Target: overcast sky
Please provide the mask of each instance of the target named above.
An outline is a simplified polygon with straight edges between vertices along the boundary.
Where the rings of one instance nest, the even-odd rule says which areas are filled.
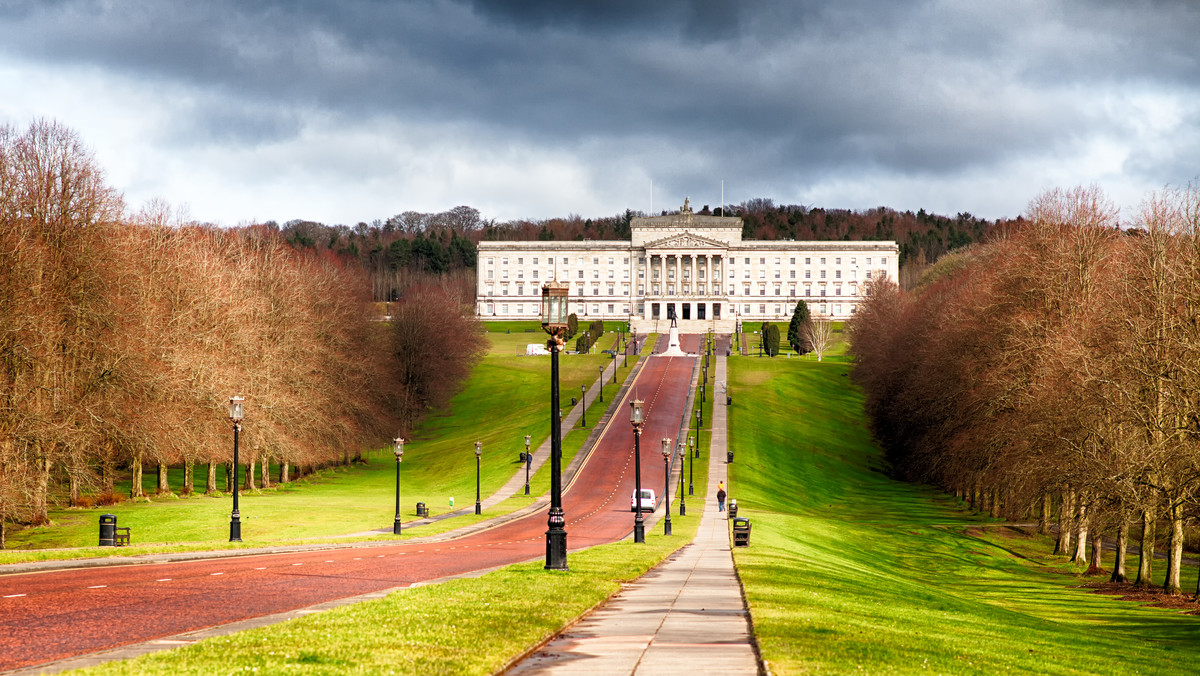
[[[223,223],[301,218],[352,225],[409,210],[441,211],[464,203],[497,220],[674,209],[688,196],[695,206],[719,204],[724,180],[726,204],[764,196],[779,202],[851,209],[879,206],[996,218],[1016,215],[1043,188],[1098,184],[1130,215],[1146,192],[1200,176],[1200,3],[1189,0],[907,2],[900,0],[625,0],[199,1],[0,0],[0,122],[23,127],[36,117],[54,118],[79,132],[132,206],[156,197],[188,208],[193,219]]]

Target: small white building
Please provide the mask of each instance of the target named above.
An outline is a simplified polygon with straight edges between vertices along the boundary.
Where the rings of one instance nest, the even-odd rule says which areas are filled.
[[[686,202],[678,214],[632,219],[630,241],[575,241],[483,242],[479,243],[476,312],[481,319],[535,320],[539,317],[541,285],[552,279],[570,283],[571,310],[583,325],[594,319],[630,322],[635,332],[666,331],[672,309],[682,332],[732,332],[737,322],[788,321],[798,301],[808,302],[811,315],[839,320],[851,318],[868,284],[883,277],[898,279],[898,247],[893,241],[770,241],[742,240],[742,218],[695,215]]]

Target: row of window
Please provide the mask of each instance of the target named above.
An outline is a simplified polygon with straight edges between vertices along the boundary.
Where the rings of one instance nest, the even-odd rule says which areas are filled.
[[[492,316],[496,315],[498,310],[500,315],[509,316],[511,307],[514,315],[538,315],[541,307],[536,303],[499,304],[487,303],[484,308],[485,315]],[[601,315],[601,309],[605,308],[608,315],[616,314],[617,303],[597,304],[576,303],[571,306],[570,310],[580,315],[587,315],[589,308],[592,315]],[[843,311],[843,305],[838,303],[831,304],[822,303],[811,306],[820,315],[840,316]],[[775,304],[772,309],[774,315],[779,316],[792,313],[792,309],[781,304]],[[767,316],[768,304],[757,304],[757,316]],[[752,304],[742,304],[742,316],[752,316]],[[637,303],[637,316],[645,316],[645,303]],[[620,304],[621,315],[628,315],[630,306],[626,304]],[[855,312],[856,306],[852,304],[845,305],[851,315]],[[714,305],[714,313],[719,318],[718,308]]]
[[[887,263],[887,256],[879,257],[879,265],[886,267]],[[601,257],[592,256],[591,260],[593,265],[600,265]],[[577,265],[585,265],[585,256],[577,256]],[[804,257],[804,266],[811,266],[813,257]],[[646,257],[640,256],[637,264],[643,267],[646,263]],[[833,257],[834,265],[842,265],[842,257]],[[515,257],[516,265],[524,265],[524,257]],[[818,257],[819,265],[827,265],[827,257]],[[848,257],[849,265],[857,265],[857,257]],[[611,256],[607,258],[607,265],[615,265],[615,257]],[[782,264],[782,257],[776,257],[773,261],[774,265],[778,266]],[[555,261],[554,257],[548,256],[546,260],[546,265],[552,265]],[[509,257],[501,257],[501,265],[507,266],[509,262]],[[486,264],[490,266],[494,264],[494,257],[486,257]],[[539,265],[539,257],[531,257],[531,265]],[[561,264],[569,265],[570,257],[561,257]],[[766,265],[767,257],[758,257],[759,265]],[[789,265],[796,266],[797,257],[789,257]],[[751,257],[743,257],[743,262],[746,266],[751,264]],[[872,265],[872,257],[865,257],[865,265]],[[629,257],[622,258],[622,265],[629,265]],[[730,259],[731,264],[736,264],[737,257],[735,256]]]

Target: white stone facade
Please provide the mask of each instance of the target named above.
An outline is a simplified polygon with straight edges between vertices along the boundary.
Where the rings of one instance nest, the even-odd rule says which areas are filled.
[[[480,242],[478,249],[477,315],[482,319],[536,320],[539,316],[541,287],[549,279],[570,283],[570,311],[577,314],[582,326],[594,319],[631,322],[634,331],[667,331],[669,307],[673,307],[682,332],[733,331],[736,322],[789,321],[798,300],[806,301],[813,316],[844,320],[852,316],[868,284],[882,276],[898,279],[898,246],[892,241],[743,241],[741,218],[695,215],[686,204],[678,215],[632,219],[630,241],[592,241]]]

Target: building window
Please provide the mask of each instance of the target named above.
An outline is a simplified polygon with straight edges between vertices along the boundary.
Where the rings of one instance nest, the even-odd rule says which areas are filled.
[[[823,303],[819,305],[819,310],[820,314],[827,314],[827,306]]]
[[[638,264],[640,265],[644,265],[645,263],[645,257],[639,257],[638,260]]]
[[[599,263],[599,258],[597,257],[593,257],[593,265],[598,265]]]
[[[820,289],[820,293],[818,294],[822,297],[826,297],[826,288],[822,286]]]
[[[871,279],[872,273],[872,271],[868,270],[866,270],[864,274],[865,278],[867,279]]]
[[[614,264],[615,263],[615,259],[612,257],[611,256],[608,260],[608,263],[610,266]]]
[[[517,259],[517,264],[519,265],[523,264],[523,258],[519,257]]]
[[[881,257],[880,261],[880,265],[882,266],[886,266],[887,264],[887,258],[885,257]]]
[[[835,271],[835,278],[837,279],[841,279],[842,273],[840,269]]]
[[[599,314],[599,305],[595,303],[592,307],[592,313],[595,314]]]
[[[538,271],[536,270],[535,269],[532,273],[532,278],[534,279],[538,279]]]
[[[804,273],[804,278],[806,279],[810,279],[811,277],[811,271],[809,270],[805,270]]]
[[[506,284],[501,287],[502,295],[505,296],[509,295],[509,288]]]
[[[533,265],[537,265],[538,263],[538,259],[539,258],[536,257],[532,258],[532,263]]]
[[[836,265],[840,265],[841,263],[841,259],[842,258],[839,257],[835,258],[835,263]]]
[[[503,304],[499,307],[501,307],[501,314],[508,314],[509,310],[508,311],[508,306],[507,304]]]
[[[826,272],[825,270],[821,270],[819,275],[821,279],[825,279],[826,277]]]
[[[582,269],[578,271],[578,276],[577,274],[578,279],[583,279],[584,277],[584,272]]]
[[[613,279],[615,275],[615,271],[609,268],[608,273],[608,277],[609,279]]]
[[[774,289],[775,293],[776,297],[777,296],[781,295],[781,287],[777,284]]]
[[[872,259],[869,257],[865,258],[866,262],[865,264],[869,266],[871,263]]]
[[[796,259],[795,257],[791,257],[789,260],[789,264],[791,265],[795,265],[796,263]]]
[[[637,292],[639,296],[641,296],[645,295],[644,285],[639,285],[637,288]]]
[[[833,311],[834,315],[838,315],[841,314],[841,306],[840,304],[837,304],[833,305]]]
[[[856,259],[855,257],[851,257],[850,259],[850,263],[851,265],[855,265],[856,263]]]
[[[778,316],[782,313],[782,306],[780,305],[775,305],[774,308],[774,314]]]
[[[766,264],[766,260],[765,257],[760,257],[760,265],[764,265]]]
[[[804,260],[804,264],[807,265],[811,265],[811,259],[810,257],[806,257]]]
[[[493,280],[493,270],[489,269],[488,271],[487,269],[487,279],[491,280],[492,278]]]
[[[821,259],[820,257],[820,265],[824,265],[826,264],[826,260],[823,256]]]
[[[796,272],[794,269],[789,271],[789,278],[791,279],[795,279],[796,277]]]
[[[774,277],[775,279],[779,279],[781,275],[781,271],[777,269],[777,270],[774,271]]]
[[[758,278],[760,279],[764,279],[765,277],[765,270],[760,269],[758,272]]]
[[[615,305],[613,304],[608,304],[607,309],[607,310],[609,314],[614,314],[615,312]]]
[[[504,258],[502,258],[502,265],[508,265],[508,258],[506,257]]]
[[[811,297],[811,288],[806,286],[805,289],[805,294],[803,294],[807,297]]]
[[[838,296],[842,295],[842,287],[840,286],[836,286],[835,289],[835,295]]]
[[[758,307],[758,311],[760,315],[765,315],[766,313],[766,305],[761,303]]]
[[[744,263],[745,265],[749,265],[750,263],[750,258],[746,257],[745,259],[744,257]]]

